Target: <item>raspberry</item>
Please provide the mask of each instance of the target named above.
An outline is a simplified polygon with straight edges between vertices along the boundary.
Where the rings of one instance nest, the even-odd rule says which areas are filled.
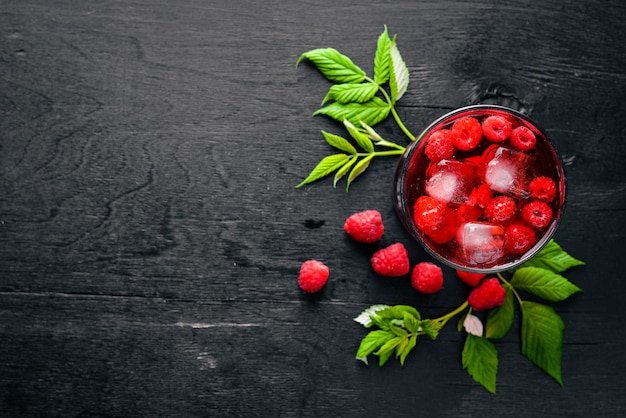
[[[384,227],[381,215],[377,210],[367,210],[352,215],[344,222],[344,231],[356,241],[364,243],[372,243],[381,238],[384,233]]]
[[[482,211],[479,206],[476,206],[468,204],[462,204],[457,208],[456,213],[456,217],[460,225],[467,222],[472,222],[478,220],[482,214]]]
[[[529,191],[532,197],[541,200],[545,202],[549,202],[553,200],[556,195],[556,184],[550,177],[538,177],[533,179],[529,185]]]
[[[307,293],[315,293],[322,289],[326,283],[329,275],[329,268],[321,262],[316,260],[307,260],[301,265],[298,281],[300,288]]]
[[[505,228],[505,248],[509,253],[516,254],[522,254],[529,250],[536,242],[535,232],[531,227],[520,222],[516,222],[509,225]]]
[[[472,287],[476,287],[487,274],[481,273],[477,273],[469,272],[462,270],[456,270],[457,275],[463,282]]]
[[[489,140],[493,142],[502,142],[506,140],[510,135],[512,130],[512,126],[511,122],[502,116],[494,115],[495,116],[490,116],[485,119],[482,124],[482,131],[485,137]]]
[[[452,157],[455,151],[450,134],[450,131],[446,129],[442,129],[432,133],[428,138],[426,147],[424,151],[427,157],[432,161],[437,161]]]
[[[521,151],[527,151],[533,148],[536,143],[536,139],[535,135],[531,130],[524,126],[520,126],[512,130],[510,137],[510,142],[512,146]]]
[[[485,207],[484,215],[490,222],[495,223],[503,224],[513,219],[516,213],[516,206],[515,202],[512,198],[505,196],[497,196],[490,200]]]
[[[481,284],[470,292],[468,299],[469,304],[473,310],[480,311],[488,310],[494,308],[503,304],[506,296],[506,292],[497,278],[488,278]]]
[[[446,204],[432,197],[426,196],[420,196],[417,200],[414,206],[414,215],[415,221],[419,229],[426,233],[434,232],[444,227],[446,214]]]
[[[430,240],[438,244],[443,244],[451,240],[455,236],[458,225],[457,218],[457,213],[452,209],[446,209],[442,228],[432,231],[428,231],[427,234]]]
[[[394,277],[402,276],[408,274],[410,270],[410,268],[408,252],[402,243],[395,243],[374,253],[370,261],[375,272],[383,276]]]
[[[465,117],[454,122],[452,129],[450,133],[453,145],[458,149],[464,151],[472,150],[478,146],[482,138],[482,130],[478,121],[478,120],[472,117]]]
[[[411,276],[411,285],[420,292],[426,294],[430,294],[438,292],[443,287],[443,273],[441,267],[429,262],[422,262],[414,266]]]
[[[468,203],[474,205],[484,208],[489,200],[492,198],[492,192],[490,187],[485,184],[481,184],[481,185],[473,189],[470,194],[468,199]]]
[[[523,206],[521,213],[522,220],[531,226],[537,229],[542,229],[549,225],[552,219],[552,210],[548,204],[539,200],[534,200]]]

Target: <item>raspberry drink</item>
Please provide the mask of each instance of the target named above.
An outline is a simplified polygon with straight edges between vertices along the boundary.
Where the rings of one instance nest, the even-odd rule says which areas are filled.
[[[502,107],[477,105],[459,109],[437,120],[419,136],[417,141],[409,146],[400,161],[396,173],[396,209],[407,230],[436,258],[457,269],[480,272],[493,272],[507,269],[527,261],[547,243],[557,227],[565,202],[565,177],[559,156],[545,134],[523,115],[513,110]]]

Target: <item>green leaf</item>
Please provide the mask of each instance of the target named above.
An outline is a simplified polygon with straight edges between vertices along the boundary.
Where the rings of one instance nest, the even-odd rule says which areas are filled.
[[[350,58],[342,54],[334,48],[319,48],[303,53],[298,60],[296,66],[305,58],[312,62],[317,68],[328,80],[338,83],[360,83],[364,80],[366,76],[365,72],[352,62]]]
[[[367,135],[359,131],[352,123],[347,120],[343,121],[345,127],[358,144],[363,149],[368,153],[374,152],[374,146],[372,142]]]
[[[404,312],[403,316],[403,320],[404,326],[410,333],[417,333],[419,329],[420,325],[419,319],[417,318],[413,315],[407,312]]]
[[[379,350],[374,353],[375,355],[379,356],[379,366],[383,366],[391,356],[398,345],[399,346],[403,341],[403,337],[394,337],[386,342]]]
[[[322,115],[328,116],[342,123],[345,118],[354,125],[358,125],[362,121],[371,126],[375,125],[385,119],[388,115],[390,110],[390,106],[380,98],[376,97],[365,103],[350,103],[346,104],[334,102],[329,105],[319,109],[313,113],[313,116]]]
[[[375,316],[371,316],[372,323],[380,328],[384,330],[390,330],[391,328],[390,320],[386,318],[383,318],[377,315],[373,315]]]
[[[359,161],[354,167],[350,173],[348,177],[346,186],[346,190],[348,190],[353,181],[367,169],[370,163],[374,156],[374,154],[370,154]]]
[[[441,326],[434,322],[429,319],[425,319],[420,322],[421,331],[426,335],[434,341],[437,337],[441,328]]]
[[[383,32],[379,37],[377,43],[377,48],[374,61],[374,80],[380,86],[389,80],[391,58],[390,54],[391,42],[386,25]]]
[[[406,329],[403,328],[403,322],[399,320],[394,320],[390,321],[390,328],[393,333],[397,336],[402,337],[408,337],[408,333]]]
[[[562,347],[564,324],[561,318],[550,306],[528,301],[524,301],[521,305],[522,323],[521,333],[522,353],[536,365],[557,381],[562,387],[561,367]]]
[[[462,352],[462,364],[472,378],[490,392],[495,394],[496,390],[496,378],[498,366],[498,355],[497,350],[494,344],[486,338],[475,336],[468,333]]]
[[[412,306],[408,305],[395,305],[393,306],[389,306],[376,312],[378,316],[390,319],[397,319],[401,320],[405,318],[405,314],[408,314],[419,320],[422,318],[418,310]]]
[[[356,358],[363,361],[367,364],[367,356],[377,350],[381,347],[388,341],[392,338],[394,338],[394,334],[388,331],[380,330],[376,330],[370,332],[363,338],[357,351]]]
[[[521,267],[539,267],[548,269],[556,273],[561,273],[573,267],[583,265],[586,263],[573,257],[563,250],[554,240],[550,240],[546,246],[528,261],[524,263]]]
[[[389,305],[379,304],[375,304],[377,305],[372,305],[361,312],[358,316],[354,318],[354,321],[359,323],[367,328],[373,326],[372,317],[378,316],[378,312],[386,309],[390,307]]]
[[[320,179],[331,173],[336,170],[349,160],[349,156],[345,154],[333,154],[322,159],[318,164],[304,180],[299,184],[295,187],[300,187],[304,185]]]
[[[485,334],[486,338],[497,339],[503,338],[508,332],[513,324],[514,316],[514,296],[512,291],[509,287],[506,292],[505,302],[500,306],[493,309],[488,312],[487,317]]]
[[[408,342],[404,349],[400,354],[399,358],[401,365],[404,365],[407,356],[416,345],[417,339],[417,334],[413,334],[408,340]]]
[[[351,157],[349,161],[342,166],[336,173],[333,182],[333,187],[337,187],[336,186],[339,180],[345,176],[352,167],[357,160],[359,156],[355,155]]]
[[[370,140],[376,143],[380,142],[385,140],[374,130],[374,129],[362,121],[361,120],[361,125],[365,130],[367,133]]]
[[[352,83],[336,84],[330,87],[330,88],[322,103],[323,104],[331,100],[345,104],[353,102],[362,103],[368,102],[370,100],[375,96],[378,90],[378,86],[370,82],[365,83]]]
[[[390,73],[389,85],[391,94],[392,103],[397,102],[404,94],[408,90],[409,74],[407,66],[401,56],[394,37],[394,39],[391,44],[390,51],[391,65],[392,69]]]
[[[329,133],[325,131],[321,131],[324,137],[328,144],[340,150],[347,152],[351,154],[357,154],[357,151],[351,143],[343,137]]]
[[[514,274],[510,282],[513,287],[518,290],[522,290],[551,302],[556,302],[564,300],[573,294],[582,290],[562,276],[549,270],[538,267],[524,267],[517,270]]]

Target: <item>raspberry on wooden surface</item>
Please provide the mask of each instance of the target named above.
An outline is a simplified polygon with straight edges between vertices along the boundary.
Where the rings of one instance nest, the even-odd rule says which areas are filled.
[[[369,243],[375,242],[383,236],[384,232],[384,227],[381,214],[375,210],[368,210],[356,213],[347,218],[344,224],[344,231],[351,237],[358,242]]]
[[[390,277],[396,277],[408,274],[410,270],[410,265],[408,252],[402,243],[395,243],[374,253],[370,260],[373,270],[380,275]]]
[[[306,260],[301,266],[298,281],[299,286],[305,293],[314,293],[319,291],[323,288],[327,281],[329,276],[329,268],[323,263],[317,260]]]

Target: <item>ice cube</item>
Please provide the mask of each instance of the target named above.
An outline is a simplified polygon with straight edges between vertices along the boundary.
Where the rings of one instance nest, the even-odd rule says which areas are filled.
[[[469,265],[480,265],[491,264],[502,258],[504,254],[504,230],[502,226],[481,222],[469,222],[460,226],[458,230],[456,239],[461,249],[462,255]]]
[[[478,179],[477,172],[477,166],[471,162],[452,160],[441,160],[431,164],[427,170],[427,178],[425,186],[426,193],[430,196],[447,203],[451,203],[460,204],[467,203],[470,193],[477,183]]]
[[[524,198],[528,197],[527,187],[527,183],[531,177],[530,171],[533,166],[533,159],[527,154],[504,147],[495,146],[485,151],[485,160],[486,164],[484,172],[484,181],[493,191],[518,197]]]

